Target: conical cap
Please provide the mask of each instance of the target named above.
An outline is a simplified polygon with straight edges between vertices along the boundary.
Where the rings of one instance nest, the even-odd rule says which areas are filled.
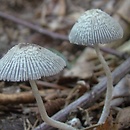
[[[64,67],[66,64],[64,60],[60,57],[52,52],[40,46],[33,44],[25,43],[21,43],[17,45],[16,45],[7,52],[0,61],[0,80],[15,81],[20,81],[33,80],[41,78],[43,76],[49,76],[54,75],[61,71]]]
[[[102,43],[109,43],[114,41],[123,37],[123,30],[119,23],[109,15],[106,13],[98,9],[92,9],[87,11],[77,20],[77,21],[72,28],[70,32],[69,37],[70,42],[75,44],[82,45],[92,45]]]

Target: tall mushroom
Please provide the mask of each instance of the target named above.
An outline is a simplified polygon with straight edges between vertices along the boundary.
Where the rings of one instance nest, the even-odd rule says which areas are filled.
[[[105,102],[103,110],[100,118],[98,123],[104,123],[109,114],[110,108],[110,102],[112,97],[113,83],[111,72],[107,64],[100,51],[99,45],[100,43],[102,44],[109,43],[116,40],[121,39],[123,36],[123,30],[119,23],[106,13],[98,9],[93,9],[86,11],[77,21],[72,28],[70,32],[69,37],[70,42],[75,44],[82,45],[93,45],[96,51],[98,57],[103,66],[105,72],[107,77],[107,89]]]
[[[65,130],[74,130],[76,129],[66,124],[54,120],[47,115],[43,102],[38,90],[35,80],[40,78],[43,76],[48,76],[53,75],[59,72],[63,69],[66,64],[64,60],[57,55],[48,50],[44,48],[34,44],[25,43],[21,43],[17,45],[16,45],[8,51],[0,61],[0,80],[15,81],[25,81],[29,80],[32,90],[37,102],[40,114],[43,120],[44,121],[50,125],[57,128]]]

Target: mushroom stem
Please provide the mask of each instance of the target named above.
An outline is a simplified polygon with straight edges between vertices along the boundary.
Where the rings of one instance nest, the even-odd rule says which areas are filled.
[[[43,121],[56,128],[64,130],[77,130],[75,128],[71,126],[61,122],[54,120],[48,116],[46,111],[45,108],[44,104],[43,103],[42,99],[40,95],[36,84],[34,80],[29,80],[30,84],[32,88],[32,91],[35,97],[39,110],[41,116]]]
[[[99,45],[97,44],[98,45],[94,45],[94,47],[96,51],[98,57],[100,61],[103,66],[104,70],[106,74],[107,80],[107,89],[105,102],[103,110],[100,118],[98,122],[100,124],[105,122],[109,114],[110,110],[110,104],[112,97],[113,85],[113,81],[110,69],[108,65],[100,51]]]

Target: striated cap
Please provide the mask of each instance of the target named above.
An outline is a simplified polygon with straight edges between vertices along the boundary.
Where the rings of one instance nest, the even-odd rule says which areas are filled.
[[[25,43],[21,43],[17,45],[16,45],[8,51],[0,61],[0,80],[15,81],[20,81],[33,80],[41,78],[43,76],[49,76],[54,75],[59,72],[64,68],[66,64],[64,60],[60,57],[52,52],[40,46],[33,44]]]
[[[109,15],[106,13],[98,9],[92,9],[87,11],[86,11],[78,20],[74,25],[71,30],[69,36],[69,38],[70,42],[75,44],[82,45],[92,45],[102,43],[109,43],[118,39],[121,39],[123,36],[123,30],[119,23]]]

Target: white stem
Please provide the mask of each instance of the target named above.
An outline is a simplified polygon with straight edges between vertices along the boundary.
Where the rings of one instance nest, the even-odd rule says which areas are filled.
[[[100,118],[98,122],[100,125],[100,123],[104,123],[106,120],[109,114],[110,110],[110,104],[112,97],[113,85],[113,81],[110,69],[109,69],[108,65],[105,60],[100,51],[99,45],[94,45],[97,55],[99,59],[103,66],[104,70],[106,74],[107,80],[107,89],[105,102],[103,110]]]
[[[57,128],[64,130],[77,130],[75,128],[71,127],[71,126],[61,122],[54,120],[47,115],[44,104],[43,103],[42,99],[40,95],[36,84],[34,80],[29,80],[30,84],[32,88],[33,93],[37,102],[37,103],[39,110],[41,116],[44,122],[48,123],[49,125],[54,127]]]

